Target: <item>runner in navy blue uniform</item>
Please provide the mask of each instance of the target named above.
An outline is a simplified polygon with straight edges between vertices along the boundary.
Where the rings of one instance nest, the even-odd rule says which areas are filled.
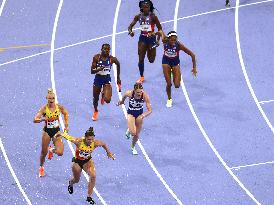
[[[125,99],[129,97],[129,104],[127,112],[128,130],[127,129],[126,135],[129,140],[132,135],[132,143],[131,148],[133,156],[139,154],[135,148],[135,145],[139,138],[139,135],[142,127],[143,119],[152,113],[152,108],[150,102],[149,96],[144,92],[143,87],[141,83],[135,83],[134,88],[134,90],[130,90],[126,92],[125,93],[122,98],[122,100],[117,103],[118,106],[124,104]],[[143,112],[143,106],[144,102],[146,104],[147,110],[146,112]]]
[[[112,95],[111,79],[110,75],[111,67],[114,62],[117,66],[117,83],[119,87],[121,85],[120,74],[120,64],[117,58],[110,55],[110,45],[108,44],[102,44],[101,54],[97,54],[93,57],[93,61],[91,67],[91,74],[95,74],[95,77],[93,85],[93,102],[94,110],[92,118],[93,121],[96,121],[98,118],[98,103],[100,94],[102,88],[102,95],[101,104],[105,104],[103,102],[110,103]]]
[[[135,24],[138,22],[140,23],[141,32],[138,43],[138,50],[139,60],[138,64],[140,75],[140,79],[137,81],[142,83],[144,80],[144,62],[145,56],[147,53],[147,57],[150,63],[152,63],[155,61],[156,53],[156,48],[159,44],[160,36],[158,36],[156,41],[156,36],[154,30],[156,25],[158,31],[162,31],[162,27],[157,16],[154,14],[153,9],[154,11],[153,3],[149,0],[142,0],[144,1],[140,1],[139,5],[140,9],[140,13],[134,17],[133,21],[131,23],[128,28],[129,35],[132,37],[134,36],[134,32],[132,30]]]
[[[164,54],[162,60],[162,64],[164,76],[167,84],[166,86],[166,90],[168,98],[166,105],[168,107],[172,107],[171,88],[172,84],[171,79],[171,74],[173,77],[173,82],[175,86],[175,88],[179,88],[180,87],[181,77],[180,65],[179,52],[181,50],[191,56],[192,60],[193,67],[192,72],[195,77],[197,73],[196,65],[196,61],[194,53],[177,40],[177,33],[174,31],[172,31],[167,34],[167,38],[163,32],[161,32],[164,46]]]

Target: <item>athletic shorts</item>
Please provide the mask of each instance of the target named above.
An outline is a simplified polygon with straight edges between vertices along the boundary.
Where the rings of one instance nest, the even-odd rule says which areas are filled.
[[[136,118],[142,114],[143,114],[143,109],[139,110],[132,110],[128,109],[127,112],[129,114],[135,117]]]
[[[51,137],[49,138],[53,138],[55,134],[59,132],[60,130],[59,126],[58,128],[50,128],[44,127],[43,130]]]
[[[164,55],[163,54],[162,63],[163,64],[167,64],[171,67],[172,67],[176,66],[180,64],[180,60],[179,57],[171,58],[169,58]]]
[[[148,45],[153,46],[155,43],[156,45],[156,36],[154,35],[149,37],[144,35],[140,35],[139,38],[139,42],[142,42]]]
[[[85,164],[90,161],[91,158],[83,160],[78,159],[75,157],[73,157],[72,160],[72,162],[77,163],[81,168],[82,170],[84,165]]]
[[[93,85],[95,85],[97,87],[102,88],[102,86],[104,86],[106,84],[110,84],[111,82],[111,78],[109,74],[107,75],[102,75],[96,74],[95,77]]]

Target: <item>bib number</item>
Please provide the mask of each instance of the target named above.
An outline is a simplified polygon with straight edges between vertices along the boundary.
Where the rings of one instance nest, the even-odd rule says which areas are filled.
[[[146,25],[144,24],[139,27],[141,27],[141,31],[148,32],[152,31],[151,26],[152,25]]]
[[[108,67],[106,67],[102,70],[105,72],[110,72],[110,68]]]
[[[80,151],[79,154],[80,157],[87,159],[91,157],[91,153],[82,151]]]
[[[177,56],[176,52],[172,51],[165,51],[165,55],[168,57],[176,57]]]
[[[55,121],[48,121],[47,124],[47,128],[58,128],[59,126],[59,121],[57,120],[53,120]]]
[[[103,70],[98,72],[97,74],[104,75],[110,74],[110,67],[105,67]]]

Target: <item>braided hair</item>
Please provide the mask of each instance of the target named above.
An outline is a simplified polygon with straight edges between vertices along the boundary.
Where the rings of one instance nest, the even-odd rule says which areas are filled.
[[[85,133],[85,137],[91,136],[95,136],[94,132],[94,128],[92,127],[90,127]]]
[[[143,12],[143,7],[142,9],[143,5],[144,4],[149,4],[150,8],[150,12],[153,12],[155,8],[151,0],[140,0],[139,3],[140,12]]]

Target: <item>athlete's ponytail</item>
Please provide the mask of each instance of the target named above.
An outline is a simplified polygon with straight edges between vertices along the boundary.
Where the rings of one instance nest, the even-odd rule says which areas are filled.
[[[90,127],[85,133],[85,137],[91,136],[95,136],[93,127]]]
[[[46,99],[48,99],[48,96],[51,95],[55,95],[55,94],[52,88],[48,88],[47,93]]]
[[[52,88],[48,88],[48,91],[47,89],[48,94],[54,94],[54,92]]]

